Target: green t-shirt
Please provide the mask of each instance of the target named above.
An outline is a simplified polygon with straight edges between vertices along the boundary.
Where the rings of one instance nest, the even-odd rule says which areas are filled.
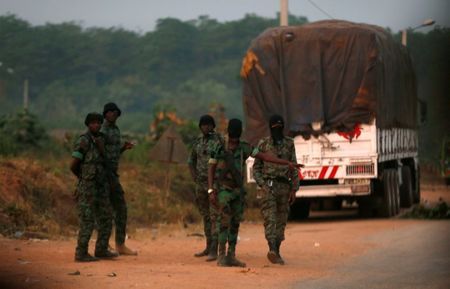
[[[240,141],[240,142],[234,151],[228,150],[227,143],[218,144],[211,148],[211,155],[209,161],[210,164],[217,164],[216,171],[216,177],[218,182],[220,186],[224,186],[228,188],[235,188],[239,186],[233,176],[228,167],[226,160],[226,154],[231,154],[232,160],[232,164],[234,168],[239,174],[241,178],[240,183],[242,184],[245,171],[245,162],[252,154],[252,147],[247,142]]]

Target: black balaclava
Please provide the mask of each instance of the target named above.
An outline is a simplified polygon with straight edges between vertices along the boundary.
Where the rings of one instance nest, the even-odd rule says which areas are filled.
[[[271,136],[274,142],[274,143],[278,144],[279,143],[283,140],[284,136],[283,132],[284,128],[284,122],[283,118],[279,115],[272,115],[269,121],[269,125]]]
[[[242,122],[238,119],[230,119],[228,125],[228,130],[227,128],[228,134],[228,136],[231,138],[240,138],[240,137],[242,133]]]

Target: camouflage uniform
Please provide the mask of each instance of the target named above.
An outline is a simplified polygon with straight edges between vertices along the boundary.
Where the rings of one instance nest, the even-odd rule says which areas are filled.
[[[220,144],[211,150],[211,158],[208,163],[217,163],[216,173],[218,188],[217,200],[219,208],[219,216],[217,222],[217,228],[219,247],[224,248],[228,241],[228,255],[234,255],[236,246],[240,223],[242,219],[243,215],[245,200],[245,192],[242,187],[237,184],[232,175],[227,169],[227,165],[225,161],[225,153],[231,153],[233,157],[233,164],[242,177],[244,175],[245,161],[251,155],[252,149],[248,143],[241,141],[234,152],[226,152],[226,144]]]
[[[76,253],[79,256],[86,255],[88,251],[88,244],[95,226],[97,226],[98,234],[95,250],[98,253],[107,251],[109,238],[111,233],[111,213],[108,189],[105,181],[106,175],[104,164],[104,159],[93,139],[92,135],[89,132],[80,136],[75,143],[72,156],[81,160],[80,177],[76,190],[80,227],[77,244]],[[103,139],[103,134],[99,136]]]
[[[210,242],[217,239],[217,234],[211,233],[216,231],[215,226],[218,212],[213,206],[210,206],[208,191],[208,161],[210,157],[210,149],[219,143],[223,143],[223,137],[219,134],[214,132],[205,137],[202,135],[195,140],[192,146],[192,150],[187,163],[191,165],[195,168],[197,177],[195,181],[196,183],[195,198],[196,204],[203,219],[204,231],[205,236],[208,242]]]
[[[263,196],[261,200],[261,212],[264,220],[265,236],[268,242],[281,243],[285,238],[284,233],[288,217],[289,209],[289,202],[290,192],[294,189],[298,189],[298,175],[295,173],[291,173],[288,166],[275,164],[274,163],[264,162],[259,159],[255,159],[253,170],[254,178],[259,187],[263,188]],[[253,152],[254,156],[259,152],[270,152],[281,159],[289,160],[291,162],[296,163],[295,149],[294,144],[292,139],[288,137],[284,137],[279,145],[274,143],[271,137],[266,137],[261,140]]]
[[[127,219],[127,207],[124,195],[124,191],[120,182],[118,172],[119,161],[121,154],[121,149],[123,145],[119,128],[114,124],[110,124],[105,122],[102,127],[101,131],[105,136],[105,149],[107,161],[108,176],[107,181],[110,188],[110,201],[114,212],[115,234],[115,243],[121,245],[125,243]]]

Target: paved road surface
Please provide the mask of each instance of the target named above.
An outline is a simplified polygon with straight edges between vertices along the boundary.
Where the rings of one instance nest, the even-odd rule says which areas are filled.
[[[388,229],[367,237],[368,241],[376,242],[377,246],[362,255],[343,262],[341,266],[335,266],[334,270],[325,276],[316,279],[304,280],[297,283],[293,288],[304,289],[351,289],[355,288],[376,289],[385,289],[389,288],[402,289],[422,288],[433,289],[450,289],[450,221],[427,221],[409,226],[394,230]]]

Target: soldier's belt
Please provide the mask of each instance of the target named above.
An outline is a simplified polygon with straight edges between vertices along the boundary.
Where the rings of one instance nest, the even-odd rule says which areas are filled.
[[[291,182],[291,180],[284,177],[276,177],[274,178],[268,178],[264,180],[267,182],[276,182],[290,184]]]

